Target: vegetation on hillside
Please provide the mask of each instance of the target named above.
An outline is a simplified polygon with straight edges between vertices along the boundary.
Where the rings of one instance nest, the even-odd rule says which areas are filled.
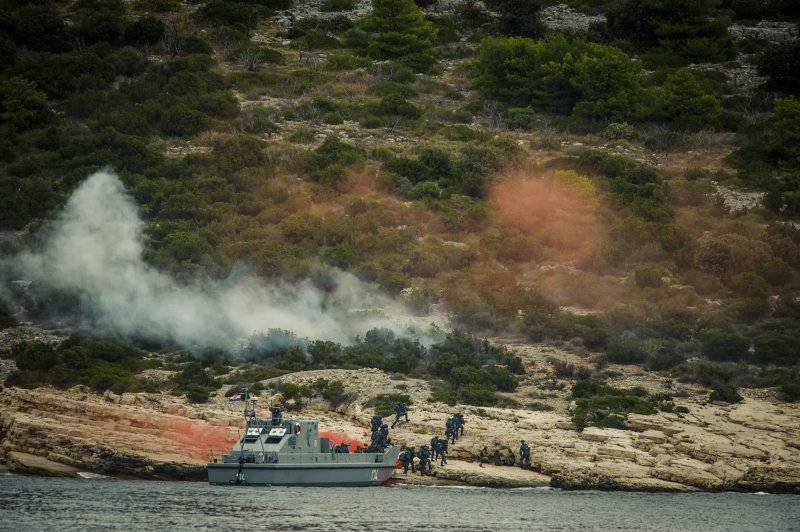
[[[2,0],[0,28],[0,229],[33,230],[58,211],[77,184],[90,173],[112,164],[136,200],[147,223],[146,261],[186,282],[226,276],[240,262],[265,279],[301,280],[321,266],[339,267],[406,299],[422,315],[436,304],[453,315],[456,326],[477,334],[516,334],[533,341],[548,341],[609,363],[636,364],[710,386],[779,386],[788,399],[798,399],[800,318],[800,152],[797,41],[775,43],[730,37],[729,25],[762,19],[795,21],[797,2],[732,0],[666,2],[662,0],[569,1],[581,10],[608,15],[583,35],[546,30],[537,13],[544,3],[500,0],[461,3],[445,15],[423,10],[428,1],[374,0],[371,15],[358,19],[352,2],[327,0],[319,16],[294,19],[289,27],[277,28],[270,17],[293,6],[291,0],[177,2],[170,0],[51,0],[36,3]],[[371,367],[440,379],[437,399],[496,405],[497,393],[514,389],[516,368],[494,349],[456,334],[427,350],[409,340],[373,331],[349,346],[296,338],[277,351],[252,339],[249,359],[276,372],[322,367]],[[141,389],[132,376],[155,361],[84,339],[69,345],[19,347],[17,382],[82,383],[96,388]],[[217,384],[201,363],[174,382],[198,400]],[[764,194],[761,204],[747,209],[724,205],[732,189]],[[753,88],[736,86],[743,65],[757,70],[767,81]],[[70,294],[48,299],[69,312]],[[29,309],[33,318],[49,314],[41,305]],[[0,308],[0,328],[14,323]]]

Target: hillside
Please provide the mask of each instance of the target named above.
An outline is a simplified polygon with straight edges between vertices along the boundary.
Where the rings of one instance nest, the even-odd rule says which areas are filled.
[[[0,33],[0,374],[13,396],[20,388],[85,386],[93,392],[171,394],[197,404],[245,386],[267,389],[299,407],[340,394],[328,384],[286,390],[269,380],[307,372],[377,368],[397,379],[423,379],[431,403],[551,413],[580,437],[587,429],[650,431],[636,416],[670,416],[689,392],[698,426],[714,411],[794,409],[800,394],[800,134],[798,10],[793,2],[685,1],[677,10],[658,0],[527,1],[325,0],[178,1],[174,0],[54,0],[35,4],[2,0]],[[781,460],[798,454],[780,440]]]

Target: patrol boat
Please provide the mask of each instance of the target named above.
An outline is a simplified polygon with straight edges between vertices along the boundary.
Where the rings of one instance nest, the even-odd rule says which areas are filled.
[[[247,391],[243,390],[246,423],[245,432],[238,443],[220,460],[214,459],[208,465],[208,478],[211,485],[289,486],[369,486],[383,484],[391,478],[400,452],[400,445],[391,445],[382,452],[343,452],[326,437],[319,437],[318,420],[294,419],[284,419],[282,407],[270,407],[272,419],[260,419],[255,414],[256,397],[248,397]]]

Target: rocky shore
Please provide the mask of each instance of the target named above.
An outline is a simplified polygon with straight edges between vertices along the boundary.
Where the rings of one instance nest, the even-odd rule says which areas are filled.
[[[281,377],[288,381],[303,382],[321,377],[342,379],[353,400],[333,412],[326,402],[310,403],[301,415],[320,419],[324,428],[365,439],[372,410],[362,404],[378,393],[402,391],[412,396],[411,422],[398,424],[391,435],[394,440],[417,447],[442,434],[445,421],[454,412],[464,412],[467,422],[465,435],[452,447],[448,465],[434,467],[433,476],[398,475],[399,482],[418,484],[462,484],[493,487],[555,487],[559,488],[658,491],[737,490],[800,494],[800,405],[780,402],[770,398],[749,397],[737,405],[712,404],[692,397],[679,402],[689,410],[688,414],[661,413],[651,416],[629,415],[630,430],[588,428],[577,433],[565,412],[449,406],[438,403],[427,403],[428,383],[415,380],[396,380],[376,369],[304,372]],[[70,476],[99,474],[117,477],[172,480],[204,480],[206,460],[229,448],[236,439],[241,421],[241,404],[230,404],[220,395],[207,405],[187,405],[183,399],[163,394],[94,394],[79,385],[69,390],[7,388],[0,391],[0,462],[13,473]],[[503,456],[518,451],[520,438],[529,442],[535,471],[480,463],[478,456],[484,446],[491,455],[497,448]],[[262,404],[278,399],[265,397]]]

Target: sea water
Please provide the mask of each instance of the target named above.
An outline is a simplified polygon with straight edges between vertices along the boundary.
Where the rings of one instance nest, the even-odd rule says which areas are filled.
[[[699,493],[683,494],[616,492],[402,486],[367,488],[236,487],[210,486],[204,483],[131,481],[92,478],[78,479],[28,477],[9,475],[0,476],[0,529],[18,531],[55,530],[218,530],[228,532],[258,530],[388,531],[425,530],[493,530],[604,531],[627,530],[686,531],[800,531],[800,496],[744,493]]]

